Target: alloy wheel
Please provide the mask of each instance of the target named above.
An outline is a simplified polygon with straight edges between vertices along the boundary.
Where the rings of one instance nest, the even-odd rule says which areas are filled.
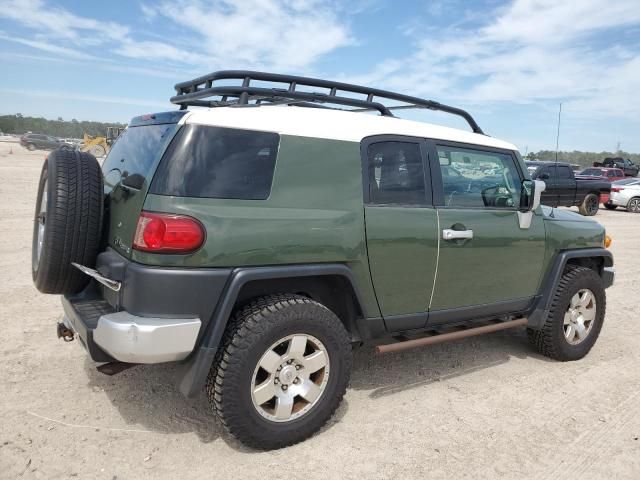
[[[587,289],[581,289],[571,298],[570,303],[565,313],[563,326],[565,338],[570,345],[577,345],[586,339],[594,326],[597,310],[597,305],[595,296],[591,290]]]
[[[260,359],[254,371],[251,384],[251,396],[253,405],[260,415],[273,422],[286,422],[294,420],[308,413],[320,399],[327,386],[330,370],[330,363],[328,353],[324,345],[315,337],[305,334],[295,334],[282,338],[270,346]]]

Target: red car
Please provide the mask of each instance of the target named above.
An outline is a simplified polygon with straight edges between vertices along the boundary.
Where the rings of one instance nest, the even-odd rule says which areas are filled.
[[[625,177],[623,170],[618,168],[598,167],[591,167],[582,171],[575,176],[577,180],[583,179],[598,180],[604,180],[612,182],[626,178]],[[600,194],[600,202],[604,204],[609,201],[609,194]]]

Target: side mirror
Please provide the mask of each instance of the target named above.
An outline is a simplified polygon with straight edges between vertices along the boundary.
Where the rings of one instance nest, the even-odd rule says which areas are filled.
[[[546,173],[541,173],[537,178],[540,180],[547,180],[551,177],[550,176],[549,174],[545,172]]]
[[[530,212],[536,210],[540,204],[541,193],[547,188],[544,182],[539,180],[523,180],[522,184],[520,200],[520,212]]]

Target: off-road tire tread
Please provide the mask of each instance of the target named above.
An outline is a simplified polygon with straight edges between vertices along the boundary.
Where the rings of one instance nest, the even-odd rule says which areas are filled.
[[[70,264],[74,262],[90,267],[94,266],[100,245],[103,216],[103,179],[101,169],[95,157],[87,153],[66,149],[57,149],[50,154],[45,162],[42,175],[48,175],[48,189],[54,189],[55,195],[48,197],[54,201],[47,204],[45,240],[38,269],[33,271],[35,285],[42,293],[63,294],[76,293],[84,288],[90,279]],[[37,217],[41,193],[39,192],[36,208]],[[38,188],[42,189],[42,179]]]
[[[555,327],[553,320],[557,311],[560,310],[564,311],[566,307],[561,301],[564,294],[578,278],[584,275],[591,275],[596,276],[599,282],[600,279],[596,272],[589,268],[573,265],[568,265],[556,288],[550,309],[548,313],[543,327],[539,330],[528,328],[527,333],[528,339],[531,344],[539,353],[550,358],[561,361],[567,361],[572,359],[566,357],[558,348]],[[602,326],[602,321],[599,321],[589,335],[597,337]],[[598,302],[598,315],[606,310],[606,299]]]
[[[312,436],[333,415],[340,404],[348,386],[352,361],[349,335],[341,322],[333,312],[321,304],[301,295],[285,293],[264,296],[254,299],[236,311],[230,320],[205,386],[206,394],[214,411],[227,431],[247,446],[260,450],[280,448],[300,442]],[[225,403],[225,393],[239,380],[228,372],[233,365],[241,366],[245,361],[252,341],[264,335],[278,323],[280,312],[294,305],[307,305],[322,308],[327,315],[318,315],[314,320],[333,330],[340,338],[340,343],[344,349],[342,353],[345,362],[343,371],[331,373],[341,375],[328,412],[323,415],[321,421],[304,435],[289,441],[281,438],[265,439],[258,439],[250,433],[251,427],[247,421],[247,412],[242,411],[234,402]]]

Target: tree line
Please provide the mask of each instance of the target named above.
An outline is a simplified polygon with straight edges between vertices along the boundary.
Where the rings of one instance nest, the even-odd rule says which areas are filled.
[[[62,138],[83,138],[84,133],[94,136],[98,135],[105,136],[108,126],[116,126],[123,127],[125,124],[90,121],[80,121],[73,119],[68,121],[64,120],[60,117],[56,120],[50,120],[43,118],[23,116],[19,113],[14,115],[8,115],[0,116],[0,131],[6,134],[23,134],[28,132],[49,135]]]
[[[640,154],[621,151],[615,152],[591,152],[573,151],[569,152],[559,151],[557,157],[558,162],[565,162],[586,167],[592,166],[594,162],[600,162],[607,157],[619,157],[631,159],[636,164],[640,163]],[[542,150],[538,152],[529,152],[525,157],[526,160],[556,161],[556,152],[549,150]]]

